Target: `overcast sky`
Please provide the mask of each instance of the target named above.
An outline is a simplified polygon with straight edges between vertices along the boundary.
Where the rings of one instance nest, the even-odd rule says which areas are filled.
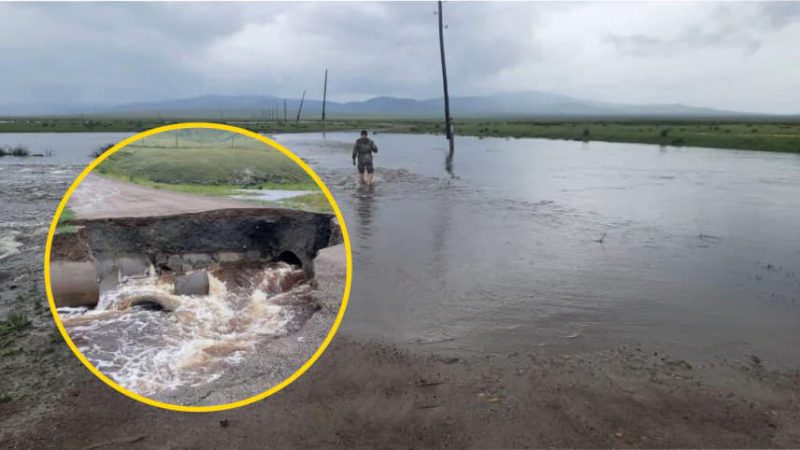
[[[179,98],[210,94],[270,94],[297,98],[305,87],[312,98],[321,98],[323,70],[329,67],[329,98],[339,101],[358,100],[381,95],[427,98],[442,95],[435,2],[417,3],[228,3],[0,4],[0,105],[125,103]],[[557,93],[584,99],[628,103],[677,103],[753,112],[800,113],[800,3],[446,3],[445,8],[446,44],[452,96],[535,90]]]

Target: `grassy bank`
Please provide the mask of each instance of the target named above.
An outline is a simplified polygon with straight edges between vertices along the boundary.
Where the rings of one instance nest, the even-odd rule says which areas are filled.
[[[150,118],[136,119],[110,119],[106,118],[86,119],[63,117],[57,118],[0,118],[0,133],[43,132],[138,132],[169,124],[185,122],[215,122],[238,126],[254,131],[264,133],[291,133],[313,131],[329,131],[352,130],[357,128],[363,124],[363,120],[329,120],[325,122],[304,120],[299,122],[293,121],[284,122],[237,119],[230,119],[208,118],[204,119],[192,118],[175,118],[167,120]]]
[[[800,120],[769,121],[761,118],[749,120],[739,119],[596,119],[586,120],[550,118],[532,120],[510,119],[458,119],[453,122],[456,135],[483,137],[538,138],[652,144],[657,145],[721,148],[800,153]],[[384,117],[369,117],[325,121],[273,122],[211,118],[206,120],[226,123],[263,133],[292,133],[367,129],[403,133],[444,133],[443,121],[439,119],[418,120]],[[187,121],[182,119],[161,120],[147,119],[99,119],[85,120],[74,118],[29,118],[0,120],[0,132],[102,132],[119,131],[134,132],[172,123]]]
[[[454,128],[457,135],[485,137],[539,138],[652,144],[658,145],[720,148],[799,153],[800,149],[800,123],[692,121],[553,121],[502,121],[467,120],[455,122]],[[443,126],[439,123],[421,121],[410,124],[402,131],[420,133],[443,133]]]

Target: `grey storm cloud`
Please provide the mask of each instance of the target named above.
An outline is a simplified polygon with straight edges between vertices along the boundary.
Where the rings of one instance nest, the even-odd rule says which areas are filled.
[[[0,84],[0,105],[107,105],[214,94],[298,96],[306,88],[310,97],[320,97],[323,69],[330,69],[330,97],[335,100],[351,100],[386,95],[427,98],[441,95],[436,2],[370,3],[180,3],[0,3]],[[800,102],[800,53],[800,4],[786,3],[444,3],[448,68],[453,96],[536,90],[595,100],[628,103],[679,103],[758,112],[796,113]]]

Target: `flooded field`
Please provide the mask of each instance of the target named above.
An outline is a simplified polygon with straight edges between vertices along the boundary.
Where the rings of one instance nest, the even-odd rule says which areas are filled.
[[[800,156],[789,154],[527,139],[458,139],[452,175],[445,170],[445,142],[442,136],[377,134],[375,140],[378,145],[376,184],[371,190],[359,189],[350,158],[355,133],[281,135],[275,138],[311,163],[334,193],[347,220],[353,244],[355,266],[351,302],[341,330],[348,335],[374,337],[453,352],[514,352],[534,349],[565,353],[642,343],[685,355],[757,356],[792,366],[800,362],[800,201]],[[0,135],[3,144],[28,144],[32,151],[54,149],[53,158],[0,158],[0,270],[7,286],[35,274],[39,279],[46,228],[58,200],[98,145],[128,135],[116,134]]]
[[[43,290],[42,271],[44,248],[48,227],[58,203],[75,177],[93,159],[91,155],[100,145],[120,140],[131,133],[0,133],[0,145],[26,145],[32,153],[45,153],[52,150],[53,157],[0,157],[0,315],[4,316],[12,307],[12,301],[25,284],[34,284]]]
[[[452,175],[445,170],[445,142],[442,136],[377,134],[374,138],[381,151],[376,156],[376,184],[370,192],[357,188],[349,158],[355,134],[277,136],[279,141],[309,161],[331,187],[346,216],[354,245],[355,267],[351,305],[342,327],[345,333],[385,337],[422,346],[453,351],[510,353],[536,350],[566,353],[625,345],[646,344],[689,356],[760,356],[795,366],[800,360],[800,160],[799,155],[593,142],[458,138]]]

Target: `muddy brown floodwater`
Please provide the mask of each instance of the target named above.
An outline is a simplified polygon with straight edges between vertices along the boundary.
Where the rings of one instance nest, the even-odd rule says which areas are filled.
[[[398,448],[421,447],[800,447],[800,391],[797,280],[800,240],[800,158],[794,155],[719,150],[521,139],[458,139],[453,177],[444,170],[445,141],[441,136],[379,135],[375,190],[358,191],[349,158],[353,134],[331,133],[279,136],[278,140],[311,162],[342,205],[354,245],[355,267],[351,303],[342,331],[316,365],[295,383],[266,401],[233,411],[202,415],[178,415],[132,402],[96,380],[58,344],[50,348],[44,314],[17,338],[26,350],[0,360],[10,400],[0,403],[3,447],[38,448],[107,446],[122,447],[262,448],[267,443],[276,447]],[[54,167],[27,180],[0,178],[16,188],[15,218],[53,209],[58,199],[35,196],[43,184],[65,188]],[[38,266],[38,236],[20,233],[25,251],[0,261],[21,271]],[[7,310],[16,304],[7,280],[2,286]],[[22,277],[16,277],[17,290],[31,288]],[[75,135],[58,139],[90,139]]]

